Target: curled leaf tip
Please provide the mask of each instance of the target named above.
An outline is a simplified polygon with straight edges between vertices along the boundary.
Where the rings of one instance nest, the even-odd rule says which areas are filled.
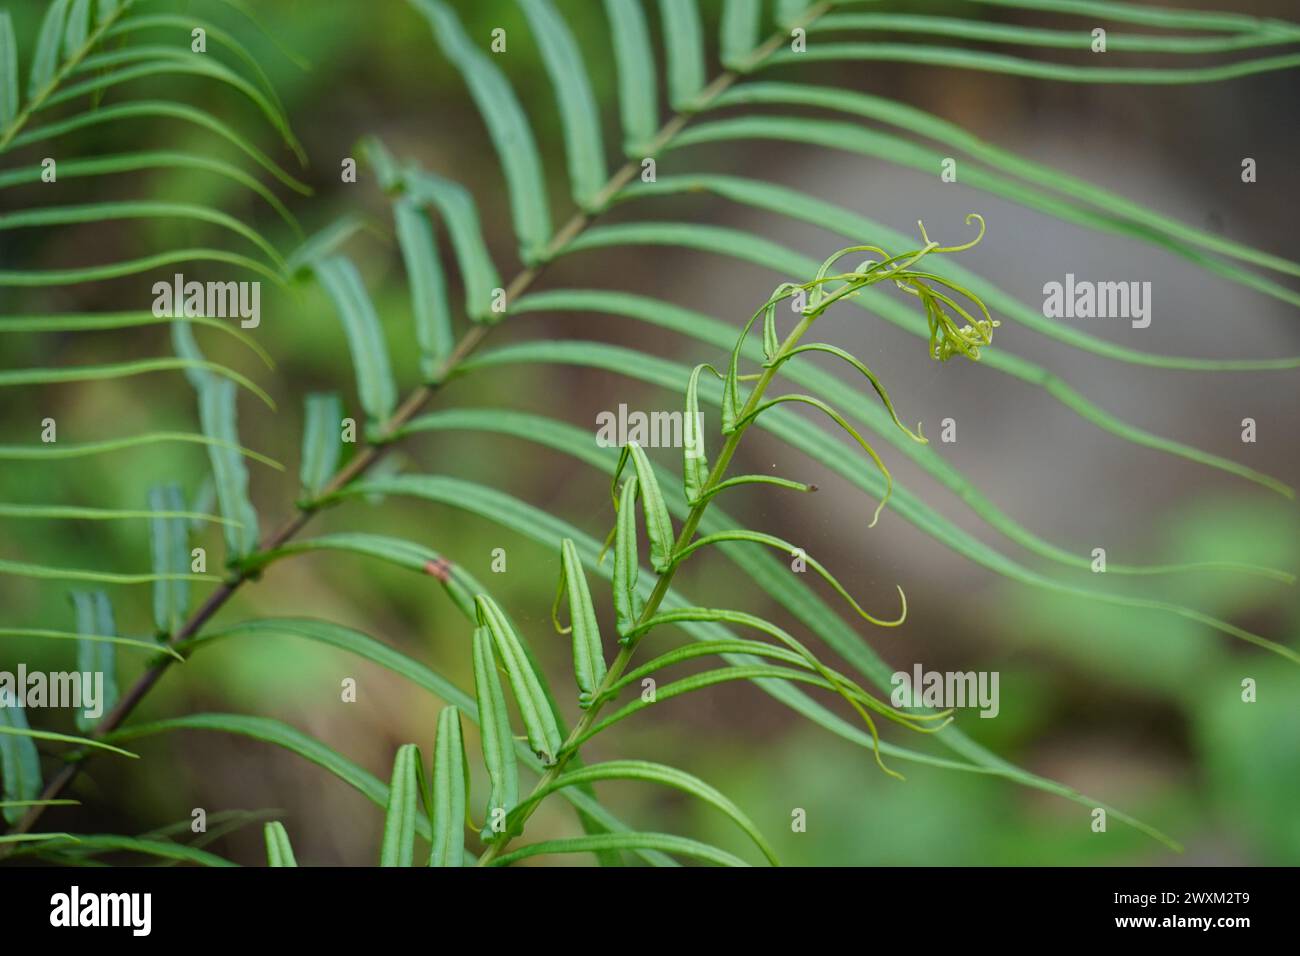
[[[875,618],[863,611],[859,610],[862,616],[878,626],[887,627],[897,627],[904,623],[907,617],[908,609],[906,596],[901,586],[895,585],[900,597],[901,607],[899,616],[893,620],[881,620]]]
[[[901,607],[901,612],[896,624],[902,624],[905,620],[907,616],[907,602],[905,593],[900,585],[895,585],[900,595]]]
[[[934,250],[938,245],[929,238],[922,220],[917,220],[918,229],[921,235],[922,240],[925,245],[925,250],[928,251]]]
[[[943,253],[958,252],[968,250],[981,242],[986,230],[985,220],[980,214],[971,212],[965,218],[965,223],[969,224],[973,221],[978,222],[978,232],[975,238],[964,244],[952,246],[941,246],[932,242],[926,234],[923,224],[918,220],[918,225],[923,239],[928,245],[932,246],[931,251]]]

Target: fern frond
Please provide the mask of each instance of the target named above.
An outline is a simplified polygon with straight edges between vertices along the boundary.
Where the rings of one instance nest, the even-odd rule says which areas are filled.
[[[507,866],[525,859],[541,855],[598,852],[604,850],[635,850],[677,854],[721,866],[732,867],[745,867],[750,865],[732,854],[701,842],[670,834],[639,832],[623,832],[591,835],[533,843],[494,858],[489,866]]]
[[[4,784],[0,796],[4,798],[3,815],[7,823],[15,823],[22,818],[28,805],[39,798],[42,788],[40,760],[33,738],[24,732],[30,729],[23,707],[15,701],[6,701],[6,706],[0,708],[0,736],[0,783]]]
[[[102,636],[111,636],[117,633],[113,609],[107,594],[102,591],[85,592],[73,591],[70,595],[75,614],[77,632],[83,637],[77,641],[77,670],[82,673],[102,675],[102,691],[98,702],[101,712],[100,716],[90,717],[83,710],[76,714],[77,728],[83,732],[94,730],[104,713],[111,711],[116,704],[119,696],[117,681],[116,646],[114,641],[98,639]]]
[[[437,724],[430,796],[432,825],[431,850],[429,866],[463,867],[467,856],[465,845],[465,825],[467,820],[468,770],[462,735],[460,712],[454,705],[448,705],[440,711]]]
[[[1205,623],[1224,634],[1264,647],[1289,659],[1300,660],[1293,650],[1222,620],[1179,605],[1116,594],[1065,583],[1019,565],[938,516],[924,502],[900,486],[894,486],[892,505],[900,514],[959,553],[1023,583],[1064,594],[1075,594],[1118,606],[1156,610]],[[678,364],[651,358],[631,350],[589,342],[540,342],[509,346],[483,354],[462,367],[465,371],[519,363],[552,362],[596,367],[674,388],[687,377],[689,370]],[[882,478],[844,459],[840,444],[826,432],[808,428],[800,419],[773,411],[757,424],[830,467],[868,493],[880,499],[886,491]],[[393,487],[418,487],[424,476],[406,476],[384,481],[377,490]],[[721,388],[709,388],[701,398],[720,407],[722,403]]]
[[[769,182],[718,174],[690,174],[659,178],[657,182],[632,184],[619,195],[623,201],[660,195],[705,192],[745,205],[825,228],[847,239],[868,234],[891,246],[905,246],[910,239],[881,222],[803,192]],[[1285,370],[1300,367],[1300,357],[1257,359],[1207,359],[1159,355],[1118,345],[1066,326],[1044,320],[1042,314],[954,260],[932,266],[936,273],[972,290],[997,313],[1039,333],[1086,351],[1129,364],[1193,371],[1244,371]],[[1243,283],[1300,305],[1300,297],[1277,284],[1191,250],[1186,255],[1212,271],[1234,275]]]
[[[184,574],[190,568],[189,521],[174,516],[183,512],[184,501],[179,484],[171,483],[153,486],[149,492],[149,504],[153,514],[150,525],[151,550],[154,572],[160,575]],[[164,637],[174,633],[180,628],[189,608],[189,594],[188,581],[183,578],[162,577],[154,585],[154,620],[156,633]]]
[[[522,814],[551,794],[577,784],[613,780],[635,780],[656,783],[679,790],[715,807],[733,821],[750,839],[772,865],[779,865],[774,851],[749,818],[730,800],[714,788],[695,777],[676,768],[646,761],[630,760],[613,760],[567,771],[530,795],[527,802],[516,807],[516,814]]]
[[[33,847],[13,854],[14,856],[33,855],[44,855],[64,849],[74,849],[82,853],[95,852],[122,852],[135,853],[158,859],[192,863],[207,867],[233,867],[237,864],[209,852],[168,840],[151,840],[108,834],[49,834]]]
[[[397,403],[397,386],[392,374],[388,351],[375,309],[359,273],[351,261],[341,256],[332,255],[312,264],[313,272],[328,295],[343,326],[357,376],[357,390],[372,429],[376,429],[389,419]]]
[[[1009,154],[988,155],[981,149],[999,167],[1011,167],[1024,178],[1079,197],[1080,201],[1067,201],[966,163],[961,167],[963,183],[1043,213],[1099,231],[1138,239],[1164,248],[1200,266],[1295,305],[1300,301],[1291,290],[1225,262],[1207,257],[1200,248],[1295,275],[1300,266],[1281,257],[1271,256],[1146,210],[1133,203],[1056,172],[1021,161]],[[683,132],[672,144],[673,149],[703,143],[758,139],[773,139],[838,149],[927,172],[941,168],[945,153],[926,149],[900,137],[838,121],[779,116],[738,117],[700,125]],[[858,95],[830,91],[835,96],[795,95],[794,102],[860,112]],[[793,98],[779,91],[755,98],[747,95],[745,102],[787,101]],[[1036,324],[1046,330],[1052,327],[1040,318]],[[732,94],[747,94],[742,86]],[[1097,211],[1083,203],[1096,204]]]
[[[138,120],[175,121],[196,125],[232,146],[282,184],[303,193],[310,191],[226,122],[186,102],[141,98],[135,90],[148,91],[150,79],[187,73],[238,91],[270,122],[287,146],[304,160],[278,99],[256,59],[233,35],[212,27],[213,42],[232,52],[257,78],[253,83],[215,56],[196,57],[189,48],[190,19],[142,11],[144,2],[99,3],[92,18],[90,2],[59,0],[49,4],[34,44],[25,100],[16,86],[17,50],[7,16],[0,27],[0,153],[11,161],[0,175],[0,189],[43,182],[42,198],[55,197],[49,204],[0,216],[0,229],[47,229],[85,223],[121,224],[136,221],[189,220],[252,248],[255,256],[220,247],[167,248],[124,260],[0,273],[0,285],[16,288],[46,288],[103,281],[166,267],[206,262],[238,268],[279,285],[285,282],[286,262],[271,240],[239,218],[205,204],[138,198],[75,204],[63,200],[62,182],[144,171],[190,169],[231,180],[261,197],[288,222],[297,226],[282,202],[253,175],[236,165],[193,149],[132,152],[106,156],[78,156],[75,143],[61,142],[57,160],[41,161],[25,151],[56,138],[64,140],[97,126]],[[31,448],[4,446],[0,457],[52,461],[165,442],[206,444],[223,478],[219,485],[229,540],[247,550],[258,536],[255,519],[243,498],[242,455],[272,461],[240,448],[233,427],[233,395],[217,387],[204,408],[204,434],[152,433],[88,443]],[[201,357],[187,327],[175,340],[186,354],[89,367],[13,369],[4,373],[0,383],[11,386],[113,380],[152,372],[183,371],[193,383],[223,377],[275,407],[268,393],[240,372]],[[119,314],[7,319],[4,331],[36,334],[70,330],[110,330],[159,321]],[[185,45],[139,42],[139,34],[184,25]],[[146,576],[67,571],[79,580],[143,581]],[[157,577],[160,594],[187,579],[170,574]],[[269,362],[265,350],[239,331],[227,328]],[[20,573],[63,573],[26,563]],[[60,109],[84,97],[92,99],[91,108]],[[226,326],[210,317],[198,316],[196,323]],[[99,103],[105,95],[117,102]]]
[[[431,669],[367,635],[349,628],[322,621],[284,618],[245,621],[229,629],[207,632],[187,643],[186,647],[197,647],[214,640],[245,635],[273,636],[277,634],[295,636],[348,651],[405,677],[449,704],[454,705],[470,722],[479,722],[479,709],[474,698]],[[588,787],[564,789],[562,796],[586,816],[611,833],[626,830],[627,826],[592,797]],[[267,739],[286,747],[290,741],[302,747],[288,746],[311,760],[331,770],[331,764],[312,755],[326,752],[308,738],[286,725],[257,718],[239,718],[253,721],[263,730],[268,723],[281,739]],[[513,741],[518,761],[536,773],[544,771],[541,762],[522,741]],[[643,856],[646,862],[661,865],[668,861],[663,856],[647,851]],[[385,789],[382,803],[372,793],[376,790],[356,787],[375,803],[386,806],[387,794]]]
[[[877,30],[892,33],[909,33],[1032,47],[1090,52],[1093,39],[1090,32],[1047,29],[939,16],[883,13],[845,13],[828,15],[815,23],[809,32],[863,31]],[[1245,32],[1212,37],[1156,36],[1107,32],[1106,41],[1108,51],[1183,54],[1219,53],[1283,44],[1290,41],[1285,34],[1270,32]]]
[[[266,823],[264,830],[264,837],[267,850],[268,866],[275,867],[297,867],[297,862],[287,832],[282,824],[277,821]]]
[[[1220,82],[1300,66],[1300,53],[1250,59],[1233,63],[1201,67],[1094,67],[1044,62],[990,52],[917,44],[861,43],[813,43],[803,52],[779,51],[769,61],[774,67],[804,61],[913,63],[930,66],[954,68],[1070,83],[1143,85],[1182,85]]]
[[[1130,3],[1101,0],[971,0],[976,3],[992,6],[1009,7],[1084,16],[1090,19],[1101,17],[1108,20],[1174,29],[1250,32],[1276,31],[1295,37],[1300,37],[1300,28],[1286,21],[1259,18],[1243,14],[1171,8],[1156,8]]]
[[[551,236],[551,221],[541,161],[533,134],[523,110],[501,71],[468,37],[452,9],[440,0],[410,0],[411,4],[428,19],[436,42],[460,71],[491,135],[506,178],[515,228],[523,260],[530,264],[541,260]]]
[[[765,239],[724,227],[656,222],[594,227],[569,246],[569,252],[629,245],[668,245],[705,251],[753,263],[784,274],[811,273],[817,265],[810,259]],[[1167,452],[1246,478],[1286,497],[1294,497],[1294,490],[1279,480],[1238,463],[1157,436],[1123,422],[1092,403],[1043,366],[999,350],[982,359],[982,363],[1042,389],[1085,420],[1137,444]],[[932,333],[923,319],[899,303],[876,292],[865,294],[852,303],[920,337],[929,338]]]
[[[380,863],[381,867],[411,867],[414,862],[416,820],[429,814],[429,794],[424,775],[423,761],[418,746],[414,744],[404,744],[398,750],[394,759],[386,809]]]
[[[606,16],[609,21],[618,78],[619,113],[623,132],[623,151],[628,158],[646,155],[659,127],[658,84],[646,17],[639,0],[604,0]]]
[[[577,43],[550,0],[518,0],[538,44],[544,66],[555,89],[558,110],[563,126],[573,198],[579,208],[590,209],[607,180],[604,158],[604,151],[595,99]]]
[[[784,367],[783,376],[830,400],[914,460],[924,470],[950,490],[992,528],[1026,549],[1065,566],[1088,570],[1090,562],[1079,553],[1048,542],[1007,514],[933,449],[904,438],[899,423],[886,419],[880,408],[838,380],[796,364]],[[593,311],[647,322],[717,347],[727,348],[734,336],[731,329],[715,318],[659,300],[625,293],[556,289],[531,294],[516,303],[514,314],[554,311],[577,312]],[[1108,564],[1108,573],[1149,574],[1197,570],[1236,570],[1290,582],[1293,576],[1275,569],[1221,562],[1197,562],[1168,565]],[[644,380],[672,389],[671,374],[667,370]],[[756,348],[746,347],[745,357],[758,363],[763,357]],[[927,523],[931,528],[947,523],[934,512]],[[423,419],[416,419],[407,429],[418,430]],[[454,418],[460,410],[436,413]],[[1134,430],[1139,440],[1148,435]],[[1182,450],[1185,445],[1161,450]],[[1087,411],[1100,411],[1086,405]]]
[[[15,637],[57,640],[65,640],[108,643],[120,647],[127,647],[145,651],[151,654],[163,653],[175,660],[184,661],[183,656],[173,649],[157,642],[116,636],[90,633],[70,632],[31,628],[1,628],[0,637]]]
[[[609,580],[612,572],[598,560],[600,543],[569,523],[509,495],[475,483],[446,477],[402,476],[396,479],[366,482],[348,489],[347,495],[362,495],[370,491],[408,495],[466,510],[545,545],[566,537],[574,540],[587,570]],[[721,549],[767,593],[785,606],[886,693],[891,687],[892,669],[812,592],[791,577],[786,566],[766,555],[724,544]],[[954,726],[948,726],[937,738],[973,761],[969,764],[942,760],[881,740],[878,748],[885,756],[935,766],[1001,776],[1028,787],[1049,792],[1086,806],[1099,806],[1095,799],[1014,766],[971,741]],[[762,681],[757,687],[845,740],[872,749],[873,739],[794,688],[778,682]],[[689,636],[700,641],[737,640],[732,632],[716,623],[693,621],[679,625]],[[1166,835],[1126,814],[1108,809],[1112,816],[1142,830],[1167,845],[1176,846]],[[662,606],[669,611],[698,606],[675,589],[668,590]],[[586,432],[562,425],[580,436],[577,445],[587,454],[598,454]],[[730,521],[715,511],[700,524],[706,530],[716,521]],[[754,659],[741,655],[727,659],[738,665],[754,664]],[[653,587],[647,582],[641,586],[641,596],[649,595]],[[607,455],[602,458],[611,468],[614,460]],[[529,434],[545,434],[543,429],[532,429]],[[666,484],[666,497],[674,490]],[[439,691],[443,699],[457,702]]]
[[[178,730],[206,730],[243,736],[286,749],[321,767],[359,792],[377,806],[386,807],[389,799],[389,787],[379,779],[327,745],[287,724],[274,719],[244,715],[211,713],[207,714],[193,714],[132,725],[115,731],[108,739],[120,742],[132,741]],[[426,840],[431,836],[428,820],[417,816],[415,824],[417,830]]]

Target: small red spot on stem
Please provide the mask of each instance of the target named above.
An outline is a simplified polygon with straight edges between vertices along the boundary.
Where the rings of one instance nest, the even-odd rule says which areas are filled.
[[[450,582],[452,565],[446,558],[441,558],[427,562],[424,567],[424,571],[430,575],[445,583]]]

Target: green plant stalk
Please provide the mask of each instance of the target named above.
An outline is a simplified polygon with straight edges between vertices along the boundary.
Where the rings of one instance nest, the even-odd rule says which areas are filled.
[[[494,326],[475,324],[463,335],[429,381],[413,391],[386,422],[380,438],[369,443],[322,488],[317,500],[326,498],[368,471],[382,456],[403,427],[418,414],[455,369],[475,351]],[[617,194],[640,173],[640,159],[625,162],[593,199],[591,212],[577,211],[554,235],[539,263],[520,271],[506,288],[506,303],[515,301],[540,277],[551,260],[602,213]],[[719,75],[699,94],[691,112],[677,112],[655,136],[648,150],[652,155],[663,149],[692,120],[694,113],[704,109],[746,73],[762,63],[784,44],[789,34],[780,29],[755,50],[742,69],[729,70]],[[162,655],[125,693],[88,736],[95,740],[116,731],[162,676],[174,659]],[[212,593],[167,643],[174,649],[194,636],[254,574],[238,568],[232,577]],[[13,835],[29,833],[50,801],[58,797],[77,775],[85,761],[80,758],[69,763],[49,781],[41,795],[42,804],[33,807],[10,831]],[[263,540],[258,551],[276,550],[298,534],[316,511],[314,504],[308,501]],[[33,111],[33,104],[41,102],[72,68],[67,64],[54,77],[50,88],[42,91],[0,136],[0,153]],[[826,0],[806,10],[799,25],[805,27],[831,10],[833,3]],[[98,27],[70,64],[85,56],[91,42],[103,36]],[[0,860],[9,854],[9,846],[0,843]],[[118,15],[130,6],[124,2]]]
[[[673,548],[674,555],[690,544],[701,521],[713,498],[710,492],[725,479],[725,474],[743,435],[753,421],[745,421],[758,407],[767,388],[775,377],[782,360],[793,350],[815,319],[836,298],[832,295],[814,314],[804,314],[782,344],[777,354],[759,376],[737,419],[744,423],[727,437],[711,469],[700,496],[685,520]],[[552,783],[559,776],[568,760],[578,752],[576,745],[592,727],[599,712],[607,701],[603,698],[627,668],[643,636],[623,645],[593,696],[594,704],[585,711],[562,746],[555,762],[541,777],[525,803]],[[667,593],[680,563],[673,563],[659,578],[637,621],[638,627],[653,617]],[[492,844],[479,859],[478,866],[489,865],[505,848],[511,838],[507,835]],[[524,811],[517,823],[522,827],[542,801],[537,801]]]

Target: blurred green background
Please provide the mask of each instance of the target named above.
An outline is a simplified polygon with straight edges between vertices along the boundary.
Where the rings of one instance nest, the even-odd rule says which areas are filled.
[[[966,562],[889,510],[867,531],[872,502],[767,436],[751,436],[736,466],[819,483],[816,497],[746,490],[726,506],[749,525],[802,542],[870,608],[891,608],[894,582],[906,588],[912,615],[901,630],[858,632],[898,669],[1000,671],[1002,712],[994,721],[963,714],[961,727],[1003,757],[1132,813],[1186,844],[1181,857],[1116,821],[1096,835],[1086,807],[990,778],[903,765],[905,784],[881,775],[868,754],[804,722],[752,686],[732,684],[656,707],[595,742],[590,757],[642,757],[682,767],[726,792],[753,818],[788,864],[1300,864],[1300,671],[1287,662],[1186,620],[1057,599]],[[274,43],[221,3],[175,4],[236,31],[271,77],[311,161],[301,173],[269,127],[238,95],[188,77],[144,82],[221,115],[316,189],[309,199],[278,190],[310,233],[349,211],[368,215],[375,227],[347,243],[377,302],[400,383],[416,383],[416,353],[404,276],[384,198],[366,171],[354,185],[339,183],[340,163],[364,134],[473,190],[492,254],[507,281],[517,267],[504,184],[482,121],[421,17],[400,0],[263,0],[256,12]],[[852,308],[827,315],[820,336],[855,352],[883,378],[903,416],[937,436],[942,418],[958,418],[958,442],[934,447],[1027,527],[1082,556],[1102,545],[1113,563],[1234,559],[1295,570],[1299,540],[1294,503],[1229,475],[1125,443],[983,366],[931,363],[919,341]],[[1294,73],[1188,88],[1081,87],[909,65],[783,67],[773,73],[894,96],[961,124],[981,137],[1238,240],[1286,255],[1297,198]],[[783,182],[911,232],[920,217],[935,237],[964,242],[967,211],[987,217],[988,238],[963,261],[1031,305],[1062,274],[1153,281],[1155,320],[1148,331],[1101,323],[1085,330],[1149,352],[1217,357],[1296,355],[1300,333],[1284,307],[1134,241],[1093,234],[934,176],[811,146],[749,144],[685,148],[660,159],[660,172],[714,170]],[[140,741],[141,761],[95,760],[74,789],[84,806],[50,813],[47,822],[74,831],[141,833],[205,811],[277,809],[303,864],[366,864],[377,860],[383,813],[325,771],[262,744],[198,732]],[[437,701],[387,671],[293,638],[218,643],[167,675],[134,719],[212,710],[276,716],[327,742],[383,779],[401,742],[431,746]],[[1034,358],[1123,419],[1297,483],[1297,388],[1293,372],[1197,374],[1119,366],[1004,322],[993,346]],[[470,688],[469,627],[433,580],[345,554],[280,562],[221,611],[216,625],[272,614],[323,617],[370,632]],[[252,463],[252,494],[267,530],[287,514],[295,497],[303,395],[336,388],[361,419],[342,330],[319,290],[264,287],[259,340],[277,360],[273,374],[225,336],[201,334],[204,351],[252,376],[278,400],[277,414],[241,396],[241,439],[286,463],[283,475]],[[549,626],[559,553],[451,508],[392,500],[349,503],[314,520],[313,531],[364,530],[407,537],[443,552],[485,582],[526,631],[562,698],[571,700],[567,642]],[[603,536],[613,522],[603,477],[569,459],[503,437],[442,433],[405,442],[391,466],[482,480]],[[194,393],[179,373],[109,383],[3,391],[0,443],[36,443],[42,418],[56,417],[61,442],[195,426]],[[782,277],[700,254],[643,249],[575,255],[556,263],[539,287],[619,288],[665,298],[739,324]],[[176,479],[193,499],[208,468],[199,448],[162,447],[52,465],[0,462],[0,500],[144,508],[149,485]],[[526,408],[591,428],[602,409],[678,409],[680,396],[603,373],[518,365],[454,380],[435,406]],[[1300,616],[1292,587],[1225,573],[1105,580],[1044,567],[1060,578],[1188,604],[1295,647]],[[3,269],[55,268],[212,240],[210,228],[169,221],[0,231]],[[3,522],[0,557],[53,566],[146,571],[150,558],[146,522]],[[504,67],[532,122],[549,170],[555,222],[570,210],[552,91],[521,13],[505,0],[455,0],[471,37],[508,30]],[[208,202],[252,222],[287,252],[297,240],[265,205],[225,180],[184,171],[61,182],[59,202],[149,196]],[[170,353],[166,327],[127,332],[0,337],[4,367],[71,366]],[[523,315],[494,332],[488,346],[531,338],[587,338],[629,345],[685,362],[720,361],[712,350],[611,316]],[[845,243],[827,232],[701,196],[614,209],[612,222],[652,216],[749,228],[819,259]],[[749,852],[725,818],[668,790],[618,783],[601,789],[602,800],[638,828],[683,833]],[[58,140],[56,156],[181,147],[239,160],[225,144],[185,124],[133,120]],[[161,273],[49,291],[4,290],[0,314],[140,309]],[[603,9],[593,0],[555,0],[576,33],[605,116],[606,146],[619,143],[612,55]],[[705,556],[680,575],[683,590],[703,602],[758,612],[809,636],[719,556]],[[67,588],[55,583],[0,577],[1,626],[71,628]],[[993,535],[958,501],[884,446],[894,476],[973,534],[1033,568],[1044,563]],[[71,646],[4,640],[0,669],[72,667]],[[152,628],[148,587],[111,588],[121,634],[144,635]],[[262,860],[260,826],[244,826],[208,847],[243,863]],[[534,838],[577,832],[567,804],[550,800],[528,828]],[[28,51],[43,3],[9,0],[22,50]],[[0,192],[5,209],[29,208],[50,200],[41,185]],[[1004,21],[1077,27],[1077,20],[982,10]],[[70,713],[33,712],[34,726],[70,731]],[[1285,17],[1291,4],[1248,0],[1241,12]],[[593,583],[606,635],[613,633],[607,588]],[[889,731],[890,739],[947,757],[943,746]],[[50,154],[43,146],[3,156],[5,168]],[[1259,183],[1240,183],[1241,156],[1258,159]],[[139,655],[120,655],[123,687],[139,672]],[[1240,420],[1259,421],[1259,442],[1241,444]],[[194,540],[219,555],[220,531],[209,527]],[[357,678],[359,701],[340,702],[342,678]],[[185,267],[187,278],[232,278],[216,268]],[[791,809],[807,810],[807,833],[790,832]],[[1244,677],[1259,684],[1258,703],[1240,702]],[[507,549],[507,573],[489,570],[496,547]],[[310,61],[299,71],[276,43]],[[703,2],[713,37],[718,4]]]

